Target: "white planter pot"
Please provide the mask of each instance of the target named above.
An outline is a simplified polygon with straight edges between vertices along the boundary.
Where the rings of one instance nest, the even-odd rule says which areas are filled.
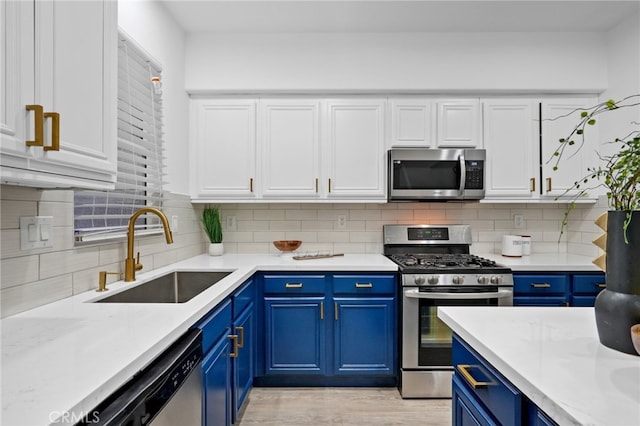
[[[223,243],[210,243],[209,248],[209,254],[212,256],[218,256],[223,255],[224,251],[224,248]]]

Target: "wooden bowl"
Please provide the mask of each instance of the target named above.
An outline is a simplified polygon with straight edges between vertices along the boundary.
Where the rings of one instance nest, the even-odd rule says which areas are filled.
[[[295,250],[301,246],[302,242],[303,241],[298,240],[275,240],[277,241],[273,241],[274,246],[279,250],[285,252],[290,252]]]
[[[634,347],[639,356],[640,354],[640,324],[634,324],[630,329],[632,341]]]

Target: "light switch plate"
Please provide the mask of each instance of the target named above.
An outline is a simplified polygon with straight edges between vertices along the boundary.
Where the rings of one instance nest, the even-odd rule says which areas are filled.
[[[29,250],[53,247],[53,216],[32,216],[30,217],[20,217],[20,230],[21,250]]]

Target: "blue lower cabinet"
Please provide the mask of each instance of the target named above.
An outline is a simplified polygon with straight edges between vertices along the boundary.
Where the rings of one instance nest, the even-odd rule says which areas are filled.
[[[256,332],[256,328],[254,303],[252,301],[233,322],[233,333],[238,336],[238,344],[237,357],[233,357],[233,374],[234,404],[233,417],[234,423],[238,421],[239,414],[247,395],[251,389],[255,372]]]
[[[231,424],[232,420],[232,394],[231,371],[231,357],[230,359],[232,345],[228,336],[224,336],[217,343],[212,350],[208,352],[203,361],[202,367],[203,375],[203,417],[205,426],[226,426]],[[230,329],[226,330],[230,333]]]
[[[575,274],[571,276],[572,284],[572,291],[571,306],[588,307],[593,307],[597,296],[606,286],[605,275],[601,273],[595,274]]]
[[[454,375],[452,387],[452,415],[453,417],[452,426],[498,426],[499,424],[493,418],[468,390],[461,382],[458,376]]]
[[[529,402],[528,413],[529,411],[528,420],[528,426],[557,426],[557,423],[551,419],[534,404],[531,402]]]
[[[334,298],[334,373],[339,374],[395,374],[395,369],[395,299],[391,298]]]
[[[513,301],[515,306],[569,306],[570,292],[570,279],[569,275],[563,274],[514,274],[514,293]]]
[[[326,340],[325,311],[324,297],[266,297],[264,306],[265,318],[265,361],[267,374],[313,374],[322,375],[326,374],[326,367],[325,344]]]

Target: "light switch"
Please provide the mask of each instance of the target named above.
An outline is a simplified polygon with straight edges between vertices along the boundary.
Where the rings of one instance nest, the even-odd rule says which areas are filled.
[[[53,236],[52,232],[53,220],[53,216],[34,216],[30,217],[20,217],[20,239],[21,243],[20,248],[22,250],[29,250],[53,247]]]

